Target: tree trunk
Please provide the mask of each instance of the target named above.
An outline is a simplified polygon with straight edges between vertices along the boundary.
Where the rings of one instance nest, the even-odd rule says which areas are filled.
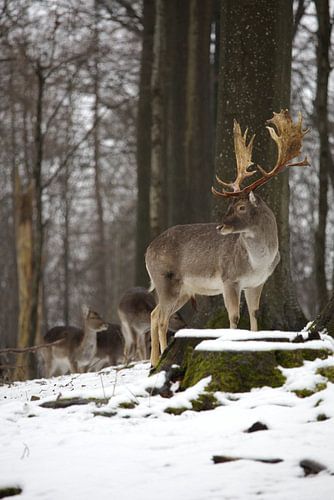
[[[213,172],[212,139],[213,131],[212,106],[209,95],[212,94],[210,53],[211,27],[213,7],[212,1],[190,0],[190,16],[188,42],[188,55],[186,95],[187,101],[186,126],[186,164],[187,186],[186,200],[187,210],[187,222],[205,222],[209,221],[211,200],[210,187],[212,182]]]
[[[326,333],[330,335],[330,336],[334,338],[334,291],[330,299],[317,317],[307,329],[312,333]]]
[[[33,211],[33,188],[31,184],[27,190],[22,191],[21,181],[17,170],[15,176],[15,222],[16,244],[17,269],[18,279],[19,309],[17,347],[22,348],[30,346],[31,301],[31,289],[33,270],[33,221],[32,217]],[[27,354],[21,354],[16,357],[16,367],[14,375],[14,379],[26,379],[29,375],[29,370],[27,364]]]
[[[100,79],[99,62],[99,36],[97,24],[97,4],[95,4],[95,50],[96,52],[94,62],[94,94],[95,98],[94,107],[94,120],[95,126],[93,135],[94,147],[94,178],[95,196],[97,212],[97,231],[98,237],[96,257],[97,269],[97,293],[100,310],[103,317],[107,316],[108,309],[107,298],[107,273],[106,275],[107,266],[106,245],[104,215],[104,210],[101,190],[102,190],[101,173],[100,130],[99,114],[100,102],[100,92],[99,83]]]
[[[320,143],[319,174],[319,184],[318,225],[315,237],[315,275],[317,290],[318,304],[318,308],[324,306],[328,300],[328,296],[326,280],[326,228],[328,208],[328,176],[329,170],[333,167],[332,162],[328,134],[328,82],[330,71],[329,56],[331,32],[331,26],[328,0],[318,0],[315,2],[317,13],[318,25],[317,40],[318,38],[317,53],[317,85],[316,104],[317,126],[319,135]]]
[[[155,11],[155,0],[144,0],[143,7],[143,31],[139,94],[137,125],[137,187],[138,191],[137,204],[136,247],[136,273],[135,277],[136,283],[141,286],[147,286],[148,282],[148,277],[145,265],[145,252],[150,240],[150,193],[151,171],[151,123],[152,101],[151,82],[152,75],[153,41]]]
[[[246,0],[235,2],[231,0],[223,0],[221,13],[220,76],[218,98],[218,113],[216,155],[216,173],[225,180],[235,179],[235,161],[232,134],[234,117],[239,121],[243,131],[249,126],[250,134],[256,133],[254,149],[254,161],[268,169],[276,163],[276,149],[265,128],[265,122],[271,117],[273,112],[289,107],[290,89],[292,16],[292,4],[283,0],[258,0],[256,7]],[[267,282],[262,296],[260,326],[264,328],[275,329],[297,330],[305,324],[305,319],[297,303],[290,273],[289,228],[288,218],[289,213],[289,193],[288,174],[286,173],[274,179],[261,191],[261,195],[268,203],[275,214],[278,224],[281,261],[274,274]],[[215,202],[213,211],[214,219],[219,221],[226,208],[220,200]]]
[[[156,0],[154,43],[153,46],[152,89],[152,116],[151,139],[152,146],[151,157],[151,173],[150,196],[150,214],[151,236],[153,238],[160,234],[163,228],[166,227],[166,194],[163,188],[165,176],[165,134],[164,111],[165,73],[166,49],[165,42],[166,38],[165,33],[165,12],[166,4],[164,0]]]
[[[42,168],[43,156],[44,138],[42,130],[43,108],[43,104],[45,81],[43,73],[43,69],[38,62],[36,66],[37,89],[38,87],[36,109],[35,142],[35,156],[33,170],[34,197],[33,206],[34,217],[33,234],[33,260],[31,288],[31,316],[30,320],[28,346],[32,346],[40,337],[41,315],[42,311],[41,304],[42,263],[43,251],[43,239],[44,235],[43,216],[42,191]],[[35,358],[29,354],[28,359],[28,377],[31,378],[36,374]]]

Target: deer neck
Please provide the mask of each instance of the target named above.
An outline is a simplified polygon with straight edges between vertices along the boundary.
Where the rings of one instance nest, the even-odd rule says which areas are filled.
[[[271,262],[275,257],[278,251],[278,244],[277,229],[275,221],[268,221],[268,225],[253,228],[243,233],[241,233],[239,239],[240,243],[247,252],[252,267],[255,267],[263,265],[267,262]]]
[[[84,335],[81,344],[79,348],[78,363],[82,365],[88,364],[94,357],[96,355],[97,345],[97,339],[96,330],[88,327],[89,326],[85,325],[84,330]]]

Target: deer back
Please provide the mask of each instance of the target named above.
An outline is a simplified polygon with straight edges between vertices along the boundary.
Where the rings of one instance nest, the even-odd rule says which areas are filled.
[[[156,238],[147,249],[146,258],[146,265],[152,281],[159,295],[180,295],[180,288],[189,296],[197,294],[210,295],[221,293],[223,282],[240,282],[242,287],[255,287],[263,283],[272,272],[279,259],[278,248],[277,227],[274,214],[260,197],[256,196],[252,203],[248,198],[233,200],[229,206],[227,212],[220,225],[213,223],[194,224],[175,226],[169,229]]]

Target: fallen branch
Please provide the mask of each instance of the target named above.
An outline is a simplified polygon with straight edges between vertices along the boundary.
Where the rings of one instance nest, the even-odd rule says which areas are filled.
[[[49,348],[58,344],[64,341],[64,339],[60,339],[58,340],[53,342],[42,344],[36,346],[32,346],[23,348],[8,348],[0,349],[0,354],[12,353],[16,354],[28,352],[34,352],[40,349],[47,348]]]

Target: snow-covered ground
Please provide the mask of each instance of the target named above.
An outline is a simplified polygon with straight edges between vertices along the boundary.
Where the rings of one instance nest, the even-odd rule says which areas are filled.
[[[222,405],[211,411],[194,412],[190,401],[203,391],[209,380],[205,380],[184,392],[175,393],[169,400],[152,394],[152,390],[164,383],[164,372],[149,378],[149,363],[138,363],[129,368],[110,368],[98,373],[84,374],[37,380],[0,387],[0,487],[18,486],[24,489],[19,499],[76,500],[145,500],[244,500],[253,499],[307,500],[334,499],[334,384],[328,383],[326,389],[301,399],[292,390],[312,388],[326,380],[316,372],[319,367],[334,366],[334,355],[326,360],[307,362],[300,368],[282,369],[287,378],[285,386],[277,389],[267,388],[256,389],[249,393],[237,394],[216,393]],[[109,399],[108,403],[101,406],[92,402],[86,405],[55,409],[40,407],[42,403],[68,397]],[[315,475],[305,476],[300,462],[306,458],[320,463],[327,469]],[[215,465],[211,459],[215,455],[235,457],[241,459]],[[250,433],[244,432],[259,420],[269,429]],[[190,408],[178,416],[168,414],[164,410],[169,407]],[[278,464],[264,463],[255,459],[282,459]]]

